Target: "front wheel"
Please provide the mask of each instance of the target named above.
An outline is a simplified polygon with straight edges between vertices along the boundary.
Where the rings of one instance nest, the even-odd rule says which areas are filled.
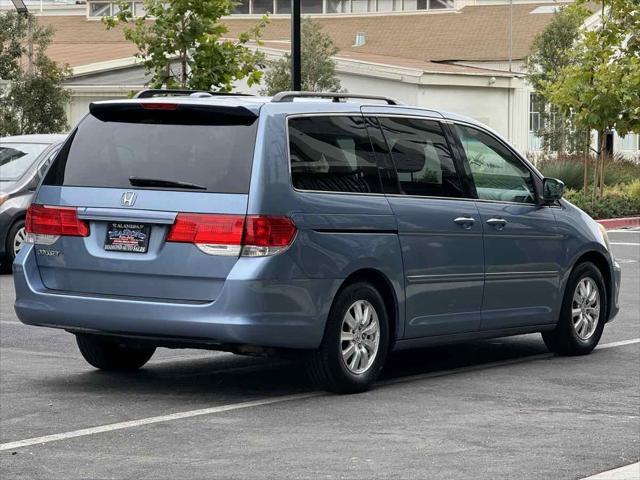
[[[383,299],[378,291],[370,283],[358,282],[347,286],[339,292],[330,311],[323,340],[319,349],[312,354],[309,363],[309,374],[316,385],[320,388],[338,393],[355,393],[365,391],[377,378],[385,362],[389,343],[389,334],[388,317]]]
[[[110,371],[131,371],[136,370],[143,366],[152,356],[156,347],[143,347],[128,345],[120,342],[115,338],[105,337],[97,335],[83,334],[76,334],[76,340],[80,351],[86,361],[93,366],[99,369]]]
[[[598,268],[590,262],[584,262],[575,267],[568,281],[558,324],[554,331],[542,333],[543,339],[549,350],[561,355],[582,355],[590,353],[597,345],[601,337],[606,320],[607,304],[606,289],[602,275]]]

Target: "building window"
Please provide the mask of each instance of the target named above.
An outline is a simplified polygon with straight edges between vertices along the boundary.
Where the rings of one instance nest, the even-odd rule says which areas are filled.
[[[327,0],[327,13],[348,13],[350,10],[350,0]]]
[[[253,0],[253,5],[252,14],[257,14],[274,13],[274,4],[273,0]]]
[[[308,14],[339,13],[344,14],[355,13],[406,11],[450,9],[454,8],[454,0],[301,0],[301,13]],[[266,13],[285,14],[291,14],[291,0],[237,0],[231,14],[247,15],[248,14],[261,15]],[[88,17],[97,18],[114,15],[119,11],[116,1],[88,1]],[[140,17],[145,15],[144,3],[138,0],[129,4],[134,16]]]
[[[144,6],[144,3],[140,2],[135,2],[134,5],[134,15],[138,17],[142,17],[146,14],[146,10]]]
[[[107,2],[89,2],[89,17],[103,17],[111,15],[111,3]]]
[[[238,2],[237,3],[232,13],[235,14],[248,14],[250,13],[249,0],[242,0]]]
[[[323,13],[323,0],[301,0],[301,13],[306,14]],[[291,0],[275,0],[276,4],[275,13],[278,14],[291,14]]]
[[[88,16],[90,17],[97,18],[115,15],[120,12],[120,8],[116,2],[89,2],[89,10]],[[137,2],[132,2],[128,3],[129,10],[135,17],[143,17],[146,13],[143,2]]]
[[[302,13],[323,13],[323,0],[307,0],[305,1],[301,1],[301,9]]]
[[[619,141],[620,145],[617,150],[634,152],[638,150],[638,134],[629,133],[624,137],[619,137]]]
[[[453,8],[453,0],[429,0],[429,9],[442,9]]]
[[[534,93],[530,93],[529,112],[529,131],[535,133],[539,131],[542,125],[541,122],[541,113],[544,108],[544,103],[541,97]]]

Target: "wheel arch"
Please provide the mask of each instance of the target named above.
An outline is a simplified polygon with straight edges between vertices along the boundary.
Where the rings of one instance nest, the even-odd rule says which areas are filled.
[[[606,318],[608,321],[610,315],[613,298],[613,289],[611,265],[603,253],[595,250],[591,250],[580,255],[573,264],[570,273],[572,273],[577,267],[579,265],[586,262],[590,262],[596,266],[602,275],[604,280],[606,293]],[[567,285],[565,285],[565,290],[566,292]]]
[[[390,280],[384,273],[379,270],[372,268],[361,268],[351,273],[341,284],[336,292],[336,296],[346,286],[359,281],[364,281],[372,284],[379,292],[383,299],[389,320],[390,336],[390,351],[397,338],[398,332],[400,332],[400,318],[398,298]]]
[[[4,247],[6,252],[8,252],[10,245],[8,245],[10,239],[9,234],[18,221],[26,221],[27,210],[24,211],[20,211],[11,218],[7,225],[6,231],[4,233],[4,238],[2,239]]]

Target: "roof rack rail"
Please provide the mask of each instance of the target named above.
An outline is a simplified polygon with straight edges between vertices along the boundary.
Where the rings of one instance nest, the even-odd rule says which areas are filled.
[[[354,94],[334,92],[320,92],[298,91],[284,91],[273,96],[271,101],[276,103],[285,102],[291,102],[296,98],[331,98],[333,102],[337,103],[344,99],[354,98],[355,99],[367,99],[384,101],[390,105],[402,105],[402,103],[390,97],[382,96],[359,94]]]
[[[134,96],[134,98],[150,98],[158,96],[192,96],[196,97],[219,96],[252,96],[249,94],[226,92],[220,92],[199,90],[177,89],[145,89],[138,92]]]

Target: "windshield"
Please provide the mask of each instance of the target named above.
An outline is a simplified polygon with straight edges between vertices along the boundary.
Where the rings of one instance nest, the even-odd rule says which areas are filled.
[[[31,167],[40,154],[48,147],[48,144],[24,143],[18,143],[0,142],[0,181],[16,181]]]
[[[89,114],[80,124],[67,151],[63,149],[44,180],[45,185],[119,188],[143,188],[177,190],[186,189],[222,193],[248,193],[257,126],[257,120],[246,126],[232,122],[225,124],[222,115],[218,125],[195,125],[148,123],[130,123],[122,121],[103,121]]]

